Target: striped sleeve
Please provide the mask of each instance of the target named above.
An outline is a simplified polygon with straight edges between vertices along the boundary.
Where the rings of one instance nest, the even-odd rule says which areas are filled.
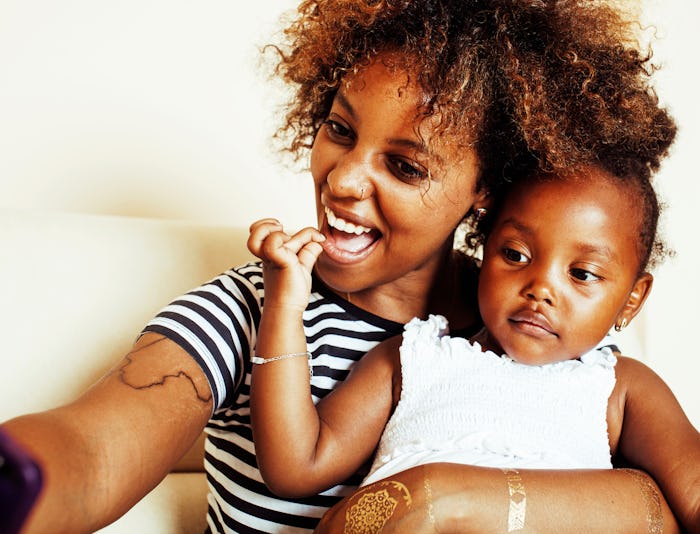
[[[214,411],[230,403],[244,380],[244,361],[248,360],[253,349],[256,329],[259,323],[263,289],[261,271],[258,264],[251,263],[224,273],[173,301],[159,312],[146,326],[143,331],[159,333],[174,341],[196,360],[209,380],[215,402]]]

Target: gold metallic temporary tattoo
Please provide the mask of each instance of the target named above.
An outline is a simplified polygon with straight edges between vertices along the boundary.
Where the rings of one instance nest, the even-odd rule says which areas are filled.
[[[432,486],[429,478],[424,474],[424,489],[426,494],[427,508],[427,512],[429,521],[433,529],[437,530],[436,523],[434,512],[432,494]]]
[[[403,501],[406,507],[410,507],[412,501],[410,493],[405,485],[394,481],[385,481],[369,485],[366,490],[358,493],[353,499],[357,499],[356,503],[349,507],[346,513],[345,520],[344,534],[375,534],[381,531],[384,526],[391,517],[399,504]]]
[[[647,523],[647,534],[663,534],[663,518],[659,494],[649,480],[647,476],[636,470],[630,469],[622,469],[635,479],[638,484],[645,504]]]
[[[509,499],[508,524],[508,532],[518,531],[523,529],[525,525],[526,507],[526,494],[523,482],[519,472],[514,469],[502,469],[508,483]]]

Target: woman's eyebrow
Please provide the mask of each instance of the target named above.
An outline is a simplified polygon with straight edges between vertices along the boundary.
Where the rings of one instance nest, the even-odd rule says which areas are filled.
[[[396,137],[386,139],[387,144],[406,149],[410,149],[422,154],[430,156],[439,162],[444,160],[437,154],[430,151],[428,145],[422,140],[411,139],[411,138]],[[347,114],[354,120],[357,120],[357,115],[353,106],[344,94],[339,90],[335,96],[335,102],[342,107]]]
[[[350,116],[352,118],[356,121],[357,117],[354,108],[342,92],[338,91],[335,96],[336,101]]]

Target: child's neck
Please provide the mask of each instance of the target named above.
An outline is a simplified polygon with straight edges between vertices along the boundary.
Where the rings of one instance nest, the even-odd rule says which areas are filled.
[[[469,340],[473,343],[475,342],[479,344],[483,352],[490,351],[499,355],[505,354],[500,345],[491,335],[485,326],[480,330]]]

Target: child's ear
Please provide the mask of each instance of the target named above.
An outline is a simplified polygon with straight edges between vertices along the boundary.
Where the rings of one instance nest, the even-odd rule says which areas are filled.
[[[629,324],[634,317],[639,313],[650,292],[653,282],[653,276],[647,272],[643,272],[637,279],[625,305],[616,319],[615,325],[615,329],[619,331]]]

